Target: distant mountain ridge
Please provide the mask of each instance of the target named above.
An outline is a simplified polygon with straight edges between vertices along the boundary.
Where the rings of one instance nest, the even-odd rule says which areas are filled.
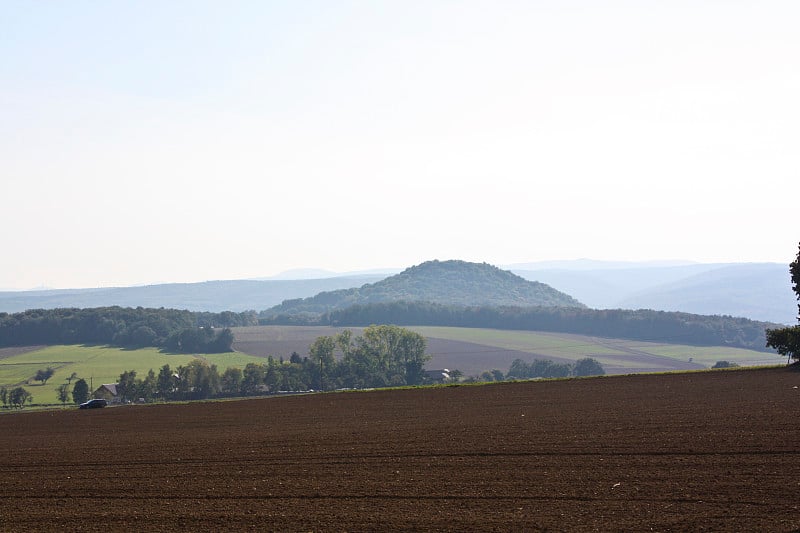
[[[29,309],[50,309],[62,307],[74,307],[81,308],[114,306],[186,309],[192,311],[209,311],[213,312],[230,311],[263,310],[278,304],[286,299],[304,297],[320,292],[359,286],[382,279],[382,275],[364,276],[346,276],[322,279],[296,280],[244,280],[210,281],[198,283],[177,283],[131,287],[84,289],[70,289],[0,292],[0,312],[17,312]]]
[[[796,300],[791,288],[788,263],[739,263],[705,264],[694,263],[669,266],[657,266],[640,265],[632,267],[621,264],[619,268],[611,268],[607,265],[600,265],[596,268],[546,268],[539,270],[513,270],[526,279],[540,281],[570,294],[595,309],[647,309],[704,314],[739,316],[761,321],[783,324],[794,323],[796,316]]]
[[[355,305],[399,301],[432,302],[445,305],[476,306],[519,306],[586,307],[580,301],[543,283],[527,280],[509,271],[484,263],[473,263],[457,260],[440,261],[434,260],[412,267],[380,281],[360,287],[320,293],[312,297],[286,301],[264,312],[263,315],[322,313]]]
[[[736,316],[755,317],[760,320],[787,324],[793,322],[796,316],[796,300],[788,280],[788,268],[783,265],[765,264],[747,264],[743,265],[724,266],[643,291],[621,300],[618,306],[628,308],[651,308],[668,311],[681,311],[699,314],[722,314]]]

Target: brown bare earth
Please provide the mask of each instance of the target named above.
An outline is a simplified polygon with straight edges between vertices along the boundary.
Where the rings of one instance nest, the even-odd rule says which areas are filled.
[[[646,375],[410,390],[337,393],[224,402],[24,413],[0,417],[0,530],[5,531],[190,531],[376,531],[391,530],[526,531],[549,530],[588,531],[632,530],[683,531],[788,531],[800,528],[800,430],[794,410],[800,398],[800,374],[784,368],[661,375]]]
[[[516,358],[529,362],[534,359],[548,360],[559,364],[575,362],[570,359],[564,359],[548,355],[515,350],[469,342],[446,339],[426,337],[427,345],[426,353],[431,354],[431,360],[425,364],[427,368],[444,368],[461,370],[465,375],[477,375],[492,368],[496,368],[506,372]]]
[[[46,347],[42,345],[40,346],[32,346],[14,347],[10,347],[0,348],[0,360],[35,351],[39,350]]]
[[[293,351],[306,356],[311,345],[317,337],[325,335],[330,336],[336,335],[346,329],[352,331],[354,335],[359,335],[363,332],[363,328],[340,328],[313,326],[293,326],[289,327],[275,326],[257,326],[253,327],[240,327],[235,329],[235,337],[234,350],[248,354],[263,357],[273,356],[277,358],[282,356],[287,360]]]

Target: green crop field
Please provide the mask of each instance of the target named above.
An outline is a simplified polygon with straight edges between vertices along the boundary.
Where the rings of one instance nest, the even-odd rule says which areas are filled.
[[[88,382],[95,389],[104,383],[115,383],[122,372],[134,369],[141,378],[151,369],[157,372],[164,364],[168,364],[174,369],[196,358],[204,359],[210,364],[216,364],[221,372],[230,367],[243,368],[248,362],[264,362],[261,358],[240,353],[192,355],[174,355],[163,353],[155,348],[132,350],[103,346],[66,345],[48,347],[35,351],[0,359],[0,385],[8,388],[23,386],[34,396],[33,402],[37,404],[58,403],[57,390],[73,372]],[[54,375],[43,385],[32,379],[38,370],[48,367],[55,369]]]

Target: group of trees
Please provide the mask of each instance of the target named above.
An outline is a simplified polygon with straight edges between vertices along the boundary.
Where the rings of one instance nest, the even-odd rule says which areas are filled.
[[[372,326],[366,328],[361,336],[353,337],[350,331],[346,330],[337,335],[319,337],[310,347],[310,355],[315,364],[319,366],[319,377],[322,388],[356,388],[413,385],[421,384],[425,381],[424,365],[431,357],[425,353],[426,341],[422,335],[400,327],[391,325]],[[339,358],[334,357],[338,352]]]
[[[17,387],[9,390],[7,387],[0,387],[0,401],[4,407],[21,408],[27,403],[32,403],[33,399],[32,394],[22,387]]]
[[[506,375],[506,379],[556,378],[605,375],[605,371],[602,366],[597,360],[588,357],[578,360],[575,364],[563,363],[555,363],[550,360],[543,360],[535,359],[529,364],[519,358],[513,361]]]
[[[543,360],[535,359],[529,363],[516,358],[505,375],[501,370],[495,369],[483,372],[479,375],[466,378],[465,382],[495,382],[509,380],[515,380],[541,378],[561,378],[605,375],[605,371],[602,366],[597,360],[588,357],[578,360],[574,364],[566,363],[555,363],[550,360]]]
[[[364,388],[423,384],[425,380],[424,363],[431,357],[425,354],[426,343],[424,337],[414,332],[395,326],[382,325],[367,327],[361,336],[353,336],[351,331],[344,331],[338,335],[318,337],[310,348],[308,356],[303,357],[294,352],[288,360],[268,357],[263,364],[249,363],[242,369],[231,367],[220,373],[217,366],[196,358],[186,365],[173,369],[167,363],[156,373],[152,369],[142,378],[133,370],[122,372],[117,385],[117,393],[123,401],[185,400],[258,395],[283,391],[330,390],[342,388]]]
[[[256,312],[235,313],[231,312],[215,313],[194,313],[186,310],[106,307],[106,308],[33,310],[12,314],[0,313],[0,346],[15,346],[45,344],[73,344],[77,343],[104,344],[127,347],[158,347],[178,352],[218,353],[232,350],[233,336],[229,327],[257,324]]]
[[[775,349],[779,354],[784,355],[791,359],[796,359],[800,360],[800,325],[796,325],[791,327],[772,329],[767,329],[766,334],[767,346]],[[798,301],[800,298],[800,245],[798,245],[798,254],[796,259],[790,265],[790,273],[793,291],[796,293]],[[798,320],[800,320],[800,302],[798,305]]]

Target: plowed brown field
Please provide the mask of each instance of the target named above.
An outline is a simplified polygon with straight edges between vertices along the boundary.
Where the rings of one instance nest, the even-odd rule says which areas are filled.
[[[169,530],[298,531],[471,530],[477,531],[596,530],[632,530],[787,531],[800,527],[800,434],[795,409],[800,399],[800,373],[778,368],[746,371],[637,376],[417,390],[338,393],[184,405],[129,406],[86,411],[37,412],[0,416],[0,531],[164,531]]]

